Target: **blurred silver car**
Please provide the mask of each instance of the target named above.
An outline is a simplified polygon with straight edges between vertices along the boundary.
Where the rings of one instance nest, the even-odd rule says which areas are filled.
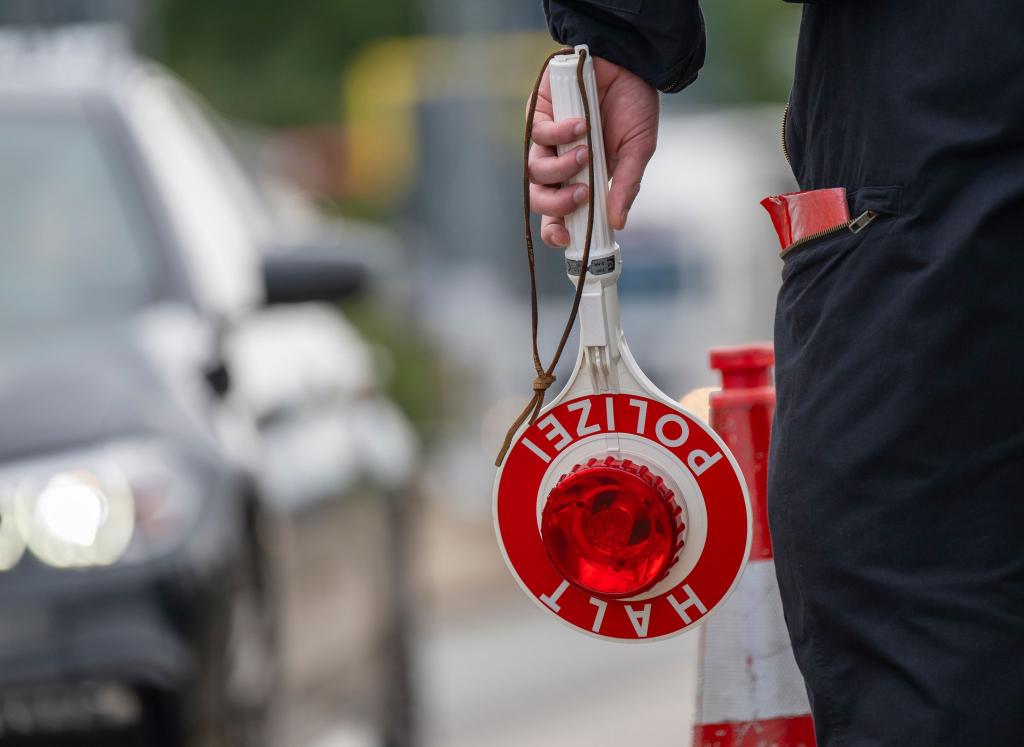
[[[277,611],[268,543],[277,514],[343,493],[367,478],[400,486],[414,467],[415,443],[404,417],[380,392],[372,350],[328,303],[360,288],[364,270],[333,251],[289,246],[192,95],[166,72],[129,54],[111,30],[71,30],[44,34],[0,34],[0,448],[0,744],[267,744],[278,682]]]

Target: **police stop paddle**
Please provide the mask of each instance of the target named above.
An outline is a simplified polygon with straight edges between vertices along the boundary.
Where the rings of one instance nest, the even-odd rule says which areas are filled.
[[[645,376],[628,349],[619,323],[617,281],[623,269],[620,252],[607,218],[607,174],[593,65],[585,45],[548,58],[554,120],[583,117],[589,126],[580,141],[559,148],[560,154],[586,143],[589,147],[589,166],[570,181],[589,184],[591,201],[565,218],[571,242],[566,250],[566,270],[576,289],[566,333],[549,368],[542,367],[536,348],[536,311],[534,315],[534,360],[537,372],[533,398],[513,427],[500,456],[494,491],[494,515],[498,541],[509,568],[521,587],[543,610],[584,633],[612,641],[648,641],[668,637],[697,626],[729,596],[746,564],[751,542],[751,510],[747,489],[737,462],[713,429],[657,389]],[[545,408],[541,405],[561,349],[578,315],[580,326],[580,348],[574,369],[561,392]],[[533,282],[533,251],[527,206],[527,248]],[[528,135],[536,102],[536,88],[531,101]]]

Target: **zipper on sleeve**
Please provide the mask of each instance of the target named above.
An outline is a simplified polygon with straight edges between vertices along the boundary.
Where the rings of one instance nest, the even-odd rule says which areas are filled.
[[[678,87],[682,84],[685,76],[686,70],[685,65],[683,70],[668,86],[658,89],[661,93],[668,94],[674,93],[678,91]]]
[[[786,131],[790,107],[789,101],[787,103],[783,113],[781,129],[781,146],[783,154],[788,165],[792,168],[790,156],[786,140]]]

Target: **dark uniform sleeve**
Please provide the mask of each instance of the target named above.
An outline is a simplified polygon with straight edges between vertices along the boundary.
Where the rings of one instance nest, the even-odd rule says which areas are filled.
[[[665,93],[679,92],[695,80],[705,58],[706,45],[703,18],[697,0],[542,0],[553,39],[567,45],[588,44],[593,53],[630,70]]]

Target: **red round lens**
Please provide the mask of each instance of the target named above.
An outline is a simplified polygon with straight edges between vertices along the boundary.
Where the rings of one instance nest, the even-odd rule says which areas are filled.
[[[550,560],[570,583],[595,595],[609,597],[632,596],[648,589],[666,576],[682,545],[682,509],[660,477],[653,475],[647,467],[608,457],[602,461],[592,459],[585,465],[578,465],[560,480],[549,496],[542,512],[541,533],[544,546]]]

